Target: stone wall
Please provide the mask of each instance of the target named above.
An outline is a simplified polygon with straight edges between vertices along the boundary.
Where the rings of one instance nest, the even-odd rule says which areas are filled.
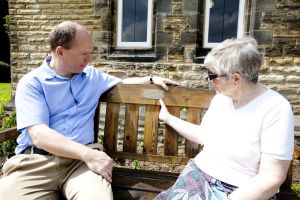
[[[151,74],[163,76],[180,81],[186,86],[210,88],[199,52],[203,51],[201,47],[202,42],[204,11],[204,0],[156,0],[154,8],[153,45],[154,47],[151,52],[124,51],[120,53],[115,49],[117,0],[10,0],[9,10],[11,17],[11,52],[12,80],[14,89],[19,80],[24,74],[40,65],[44,57],[49,54],[48,33],[53,26],[64,20],[71,20],[76,21],[88,28],[92,32],[94,43],[94,60],[92,64],[111,74],[121,77],[143,76]],[[258,40],[265,62],[261,71],[260,81],[283,94],[292,103],[295,114],[300,115],[300,65],[300,17],[299,13],[300,7],[300,2],[293,0],[246,0],[246,28],[245,33],[253,36]]]

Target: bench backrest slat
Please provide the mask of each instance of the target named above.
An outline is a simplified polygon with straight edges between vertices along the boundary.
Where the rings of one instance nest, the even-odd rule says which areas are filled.
[[[137,139],[139,112],[139,105],[129,104],[126,107],[125,115],[124,134],[123,151],[126,152],[135,153],[137,149]]]
[[[105,125],[104,134],[104,145],[107,150],[115,151],[117,147],[117,140],[118,130],[119,116],[120,104],[118,103],[108,103],[106,108]],[[97,120],[98,122],[100,121],[98,120]]]
[[[198,108],[189,108],[187,111],[187,115],[186,120],[189,122],[196,124],[200,124],[201,120],[201,112],[202,110]],[[196,156],[199,151],[200,145],[196,143],[189,140],[186,140],[185,147],[185,155],[186,153],[187,157],[191,157],[191,158]]]
[[[157,142],[156,138],[158,137],[158,117],[160,109],[160,106],[147,105],[146,108],[145,118],[144,125],[144,153],[149,154],[157,154]]]

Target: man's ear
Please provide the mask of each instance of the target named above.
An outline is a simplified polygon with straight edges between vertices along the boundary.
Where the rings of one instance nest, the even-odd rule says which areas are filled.
[[[63,48],[60,46],[58,46],[55,51],[56,55],[59,56],[63,56]]]

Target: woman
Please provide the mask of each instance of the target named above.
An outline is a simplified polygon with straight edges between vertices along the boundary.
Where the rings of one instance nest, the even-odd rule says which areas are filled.
[[[247,37],[240,39],[229,39],[212,49],[203,63],[208,67],[208,78],[212,83],[217,93],[214,97],[204,117],[200,126],[189,123],[171,115],[161,99],[161,108],[159,118],[172,127],[185,138],[203,145],[203,149],[194,159],[190,160],[174,185],[166,191],[159,194],[155,199],[202,199],[213,200],[217,199],[250,200],[276,199],[275,195],[285,179],[292,158],[294,141],[294,133],[293,114],[290,104],[283,96],[259,83],[258,77],[262,59],[257,47],[257,42],[252,38]]]

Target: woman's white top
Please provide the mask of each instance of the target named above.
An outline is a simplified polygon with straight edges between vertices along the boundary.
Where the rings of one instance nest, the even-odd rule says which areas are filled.
[[[294,145],[294,120],[291,106],[285,98],[275,91],[269,89],[261,94],[246,105],[236,110],[231,99],[221,94],[216,94],[201,123],[201,134],[205,134],[204,141],[204,149],[195,157],[195,161],[198,167],[211,176],[222,181],[239,187],[253,177],[258,173],[259,164],[262,156],[266,156],[270,158],[281,160],[292,160]]]

